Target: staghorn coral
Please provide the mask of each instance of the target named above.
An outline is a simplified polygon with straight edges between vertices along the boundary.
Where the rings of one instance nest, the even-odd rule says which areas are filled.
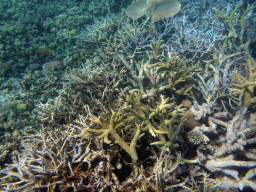
[[[250,56],[248,60],[247,58],[247,71],[248,77],[244,77],[240,74],[236,72],[235,74],[236,80],[237,81],[233,84],[234,88],[230,88],[230,92],[232,92],[237,95],[238,95],[239,100],[243,101],[243,105],[246,107],[249,107],[255,104],[256,102],[256,96],[254,95],[254,91],[256,84],[255,79],[256,81],[256,64],[255,60],[251,57]]]
[[[250,35],[245,35],[246,33],[248,34],[248,32],[246,32],[246,26],[249,24],[248,20],[251,19],[247,17],[250,12],[256,7],[256,3],[250,4],[252,5],[247,5],[245,9],[241,7],[244,5],[240,2],[237,3],[237,4],[233,6],[233,10],[226,13],[221,12],[219,9],[215,9],[216,13],[217,12],[216,16],[223,20],[227,30],[228,34],[223,37],[224,41],[222,49],[226,48],[224,47],[232,48],[232,47],[238,50],[242,44],[246,44],[252,39],[247,39],[251,37]]]
[[[37,104],[37,108],[36,112],[38,117],[43,123],[50,122],[54,125],[60,123],[71,122],[79,116],[76,114],[83,114],[83,107],[86,103],[90,106],[92,113],[102,110],[107,110],[104,108],[110,108],[114,101],[118,99],[119,91],[120,87],[126,86],[126,82],[127,78],[124,70],[119,71],[117,67],[102,64],[102,65],[96,67],[94,64],[88,61],[79,68],[76,68],[64,74],[61,80],[61,86],[54,89],[58,94],[54,99],[50,98],[45,102],[40,102]]]
[[[13,158],[12,164],[7,165],[1,172],[2,175],[1,180],[1,186],[4,186],[5,191],[22,191],[20,190],[33,191],[37,190],[40,191],[46,188],[49,191],[57,191],[55,190],[67,191],[71,189],[75,191],[85,189],[92,191],[96,191],[100,189],[110,189],[114,190],[118,189],[118,182],[113,172],[114,168],[111,164],[111,160],[114,155],[114,153],[109,154],[99,149],[99,143],[89,140],[77,138],[72,130],[69,130],[74,134],[65,134],[62,130],[48,131],[46,132],[43,130],[39,132],[28,130],[29,134],[26,135],[27,139],[23,141],[22,146],[25,148],[20,152],[16,152]]]
[[[212,60],[212,54],[217,48],[222,36],[223,30],[217,23],[216,26],[212,20],[215,19],[210,11],[209,15],[204,18],[202,22],[199,25],[198,17],[192,19],[191,16],[189,7],[196,6],[188,2],[190,5],[183,8],[186,9],[181,11],[183,15],[182,17],[174,17],[164,23],[164,27],[169,31],[176,31],[169,38],[165,44],[167,49],[168,56],[172,53],[176,54],[181,55],[190,61],[194,61],[195,63],[204,61],[205,60]],[[213,24],[209,28],[209,23]],[[211,3],[214,4],[213,0]]]
[[[189,11],[197,12],[195,2],[182,1],[188,5],[182,13],[185,17],[178,17],[180,23],[188,16],[190,21],[179,28],[172,28],[170,20],[164,20],[156,25],[152,25],[147,21],[133,21],[124,19],[117,25],[111,21],[98,23],[94,30],[100,29],[90,41],[96,41],[95,46],[88,51],[90,57],[85,54],[89,46],[82,53],[89,59],[80,61],[85,63],[78,69],[72,69],[60,80],[60,74],[52,73],[45,77],[39,88],[46,82],[44,92],[56,94],[43,94],[37,116],[33,113],[33,124],[42,118],[43,136],[35,132],[26,133],[18,140],[24,140],[15,153],[7,152],[14,157],[14,162],[4,166],[0,189],[14,188],[35,191],[43,191],[48,187],[48,191],[77,191],[81,190],[98,191],[224,191],[226,182],[230,184],[230,189],[242,189],[248,187],[254,189],[255,179],[255,168],[251,167],[256,158],[254,147],[255,143],[255,116],[252,111],[248,110],[235,115],[233,111],[226,113],[224,107],[220,107],[219,99],[227,104],[229,97],[223,97],[222,93],[229,93],[227,87],[236,85],[235,76],[230,75],[236,70],[238,74],[247,78],[248,72],[246,66],[247,53],[240,54],[243,49],[233,51],[226,45],[223,53],[222,47],[221,32],[224,28],[215,33],[216,25],[221,26],[219,18],[203,27],[202,33],[199,33],[196,18]],[[200,103],[193,106],[191,112],[196,119],[205,125],[195,127],[192,132],[193,137],[187,138],[187,133],[183,131],[185,109],[179,104],[184,99],[196,100]],[[212,8],[217,7],[223,12],[224,7],[230,3],[210,0],[211,8],[205,8],[205,20],[211,21]],[[191,90],[178,93],[184,87],[196,84],[199,89],[192,94]],[[172,65],[167,62],[177,55],[177,64],[182,60],[181,66],[182,70],[176,64]],[[202,99],[205,91],[213,95],[207,103]],[[198,74],[194,67],[198,63],[203,69],[202,73]],[[116,172],[126,173],[125,166],[130,170],[123,178]],[[5,126],[11,125],[4,117],[1,123]],[[187,40],[184,35],[188,30],[191,26],[191,31]],[[136,161],[132,161],[130,157],[136,152],[137,157]],[[186,60],[178,56],[185,50]],[[190,77],[183,83],[184,74]],[[217,181],[226,178],[218,187]],[[75,56],[67,58],[75,63]],[[186,68],[194,68],[188,75]],[[89,139],[81,138],[81,132],[86,137],[92,137]],[[197,62],[201,59],[207,62],[206,66],[201,62]],[[73,35],[70,28],[65,34]],[[171,43],[173,39],[169,36],[176,38],[175,45]],[[183,31],[182,27],[187,24],[191,24]],[[200,34],[206,33],[200,42]],[[39,130],[38,124],[31,129]],[[25,109],[21,102],[19,109]],[[8,150],[11,148],[0,148],[4,151]],[[236,109],[240,109],[240,105],[235,105]],[[192,145],[189,141],[194,141],[196,145]],[[219,82],[215,88],[215,80]],[[84,104],[86,108],[91,110],[83,110]],[[198,33],[198,38],[192,38]],[[164,68],[167,63],[170,68]],[[217,153],[223,149],[223,154]],[[65,18],[61,14],[58,18]],[[214,40],[221,40],[219,44]],[[217,53],[225,54],[213,54],[213,50]],[[180,54],[173,56],[173,52]],[[170,88],[164,89],[167,84]],[[121,142],[115,143],[118,138]],[[180,75],[175,74],[176,69]],[[235,137],[229,137],[233,133]],[[104,143],[104,137],[108,144]],[[77,118],[77,122],[72,121]],[[177,48],[182,45],[181,49]]]
[[[132,22],[128,20],[122,22],[122,27],[120,27],[108,41],[104,39],[99,40],[95,40],[95,34],[109,34],[99,27],[93,35],[84,38],[96,41],[97,47],[97,52],[100,56],[100,58],[98,57],[96,62],[97,64],[101,60],[104,62],[118,63],[118,66],[123,66],[126,71],[127,79],[133,85],[127,85],[132,89],[137,89],[138,85],[144,97],[148,97],[157,96],[165,90],[165,86],[169,81],[173,84],[180,84],[175,87],[170,87],[170,90],[177,88],[180,90],[180,94],[189,94],[184,92],[188,92],[189,86],[185,85],[187,89],[181,90],[183,86],[182,79],[183,78],[184,84],[189,84],[189,76],[192,80],[192,75],[197,70],[193,62],[188,62],[178,54],[175,55],[168,51],[168,56],[166,59],[166,45],[162,39],[164,36],[168,36],[172,28],[167,26],[163,33],[160,33],[160,30],[146,20],[141,23],[137,21]],[[162,76],[160,74],[164,73],[163,70],[159,71],[149,65],[158,63],[169,65],[169,71],[170,75]],[[176,74],[173,79],[169,78],[174,74],[173,69],[175,68],[180,69],[179,73],[182,77],[180,80]],[[102,26],[108,25],[103,23]],[[176,81],[182,81],[180,82],[174,82]]]
[[[116,17],[107,17],[104,21],[98,20],[96,21],[96,25],[92,26],[88,26],[84,35],[79,38],[79,46],[82,53],[86,55],[93,49],[94,53],[93,54],[95,58],[93,59],[95,63],[105,62],[116,62],[116,58],[112,56],[117,53],[121,54],[120,53],[126,57],[136,59],[134,58],[139,58],[140,62],[144,57],[145,61],[148,53],[152,51],[154,43],[160,42],[164,34],[159,34],[159,29],[155,28],[153,24],[146,20],[141,23],[137,21],[131,21],[131,19],[119,17],[115,16]],[[165,34],[169,32],[166,30]],[[158,57],[161,55],[155,55]]]
[[[105,22],[100,25],[96,25],[97,29],[94,29],[95,33],[86,35],[84,42],[95,42],[97,48],[95,53],[101,56],[95,59],[95,63],[103,62],[118,63],[118,66],[123,66],[126,71],[127,79],[132,85],[125,85],[131,89],[135,89],[139,88],[144,98],[158,96],[166,89],[165,85],[170,81],[175,86],[171,86],[169,90],[178,89],[180,90],[178,94],[184,95],[188,95],[189,86],[183,84],[190,84],[190,80],[194,79],[193,73],[197,71],[196,67],[197,65],[192,62],[188,62],[178,54],[172,54],[166,45],[162,38],[169,35],[170,31],[172,30],[171,26],[166,26],[163,33],[147,20],[140,23],[137,21],[132,22],[129,20],[124,20],[121,25],[109,39],[98,37],[94,37],[98,34],[109,34],[108,29],[113,25],[113,21]],[[159,71],[154,68],[149,66],[153,63],[158,63],[164,65],[169,65],[169,69],[164,69]],[[177,69],[180,69],[178,75],[174,75],[173,69]],[[166,70],[165,74],[170,73],[170,75],[160,75],[165,72],[163,70]],[[108,30],[104,32],[103,28]],[[83,46],[83,41],[81,41],[81,45]],[[171,79],[171,75],[175,76]],[[179,74],[182,78],[178,78]],[[164,56],[168,54],[167,58]]]
[[[165,99],[161,95],[161,100],[159,104],[155,107],[151,107],[150,105],[145,104],[140,100],[142,99],[141,94],[132,93],[131,95],[126,96],[125,103],[125,107],[127,111],[128,109],[128,114],[120,108],[116,112],[111,109],[111,118],[107,121],[101,118],[95,116],[90,113],[90,119],[89,119],[91,123],[87,123],[88,119],[82,116],[78,122],[77,120],[78,126],[81,126],[81,136],[84,137],[103,139],[104,143],[111,144],[113,139],[115,144],[116,143],[129,154],[134,161],[138,161],[138,156],[136,150],[137,141],[144,136],[147,131],[150,135],[160,139],[160,141],[151,142],[151,145],[166,145],[174,149],[178,147],[178,145],[175,141],[176,137],[179,133],[184,123],[184,118],[182,118],[183,112],[184,111],[181,106],[175,107],[174,103],[167,103],[169,98]],[[120,136],[118,129],[123,129],[128,126],[132,124],[132,122],[135,123],[134,132],[132,136],[127,143],[127,138]],[[98,128],[93,124],[96,123],[100,125]],[[166,135],[168,139],[165,138],[165,134]],[[109,137],[112,137],[111,141]]]
[[[247,151],[243,148],[247,145],[251,145],[255,143],[255,139],[250,137],[253,137],[255,130],[250,127],[247,127],[247,123],[246,116],[245,118],[248,109],[246,108],[242,108],[236,115],[232,120],[227,123],[213,117],[211,117],[211,119],[215,124],[223,126],[226,128],[226,134],[225,136],[226,142],[222,144],[221,148],[216,148],[215,157],[219,157],[230,154],[234,152],[239,152],[246,155]],[[251,121],[250,119],[247,121]]]
[[[112,136],[114,140],[114,142],[121,146],[135,161],[138,159],[136,151],[136,146],[137,140],[144,134],[141,134],[141,129],[139,125],[136,125],[136,132],[133,137],[129,145],[123,140],[117,132],[116,130],[124,126],[135,118],[134,116],[128,117],[129,118],[124,118],[124,114],[123,116],[120,109],[116,112],[115,113],[112,109],[111,112],[111,116],[109,122],[104,122],[102,119],[90,114],[90,120],[93,122],[97,123],[101,126],[100,129],[98,129],[90,128],[86,123],[86,118],[85,120],[81,118],[80,117],[80,121],[77,122],[85,128],[81,134],[82,137],[87,138],[89,137],[103,139],[105,143],[110,144],[111,142],[108,137]]]
[[[178,1],[174,0],[138,0],[136,1],[128,7],[126,12],[128,16],[134,19],[137,19],[145,15],[148,17],[151,17],[152,22],[156,22],[162,19],[171,17],[177,14],[180,10],[180,6],[181,6]]]
[[[128,190],[135,191],[139,190],[148,191],[155,191],[172,190],[183,189],[192,190],[193,187],[190,186],[187,177],[186,179],[182,178],[181,179],[177,178],[175,172],[183,162],[183,158],[181,156],[178,152],[173,155],[171,155],[170,151],[167,147],[163,147],[158,155],[155,157],[156,159],[155,163],[151,169],[147,169],[142,166],[133,166],[134,171],[132,172],[130,177],[125,180],[122,184]]]
[[[217,172],[221,172],[228,176],[229,177],[228,182],[232,181],[233,177],[236,180],[231,184],[234,188],[238,188],[242,191],[245,187],[249,187],[251,189],[255,190],[255,181],[251,180],[251,179],[255,177],[255,169],[256,165],[255,161],[243,161],[233,160],[233,155],[231,155],[224,158],[218,158],[210,160],[209,159],[205,165],[206,169],[207,167],[210,171]],[[239,169],[244,168],[242,169],[251,168],[246,174],[246,175],[240,179],[239,174],[239,172],[235,170],[235,168]],[[222,188],[224,188],[226,184],[222,182]],[[233,170],[230,169],[230,167],[233,167]]]
[[[133,78],[133,84],[139,86],[140,91],[143,95],[141,96],[144,98],[150,97],[154,97],[165,91],[169,91],[175,96],[190,96],[192,87],[194,72],[198,71],[197,66],[187,66],[186,61],[178,56],[174,55],[166,62],[162,63],[163,62],[158,62],[154,64],[150,64],[154,57],[154,55],[151,56],[145,64],[140,65],[136,64],[136,69],[134,69],[132,62],[128,62],[122,54],[116,53],[117,56],[131,73]]]
[[[220,11],[219,9],[214,9],[217,13],[215,16],[219,22],[223,22],[223,27],[226,31],[222,31],[224,37],[216,44],[218,48],[213,52],[212,57],[203,61],[206,62],[204,74],[197,73],[198,80],[195,86],[196,90],[200,89],[201,94],[207,103],[215,102],[220,104],[227,111],[237,110],[242,103],[243,93],[243,87],[237,88],[237,81],[243,81],[248,78],[243,74],[249,74],[248,68],[253,69],[248,66],[250,62],[254,62],[249,53],[249,44],[251,43],[251,39],[246,28],[251,19],[248,15],[251,10],[255,8],[255,4],[250,5],[245,9],[241,8],[243,4],[239,3],[236,5],[230,5],[229,9]]]
[[[158,136],[161,141],[156,141],[151,143],[151,145],[165,145],[170,147],[174,149],[178,147],[178,145],[175,141],[177,136],[181,130],[183,126],[185,121],[184,115],[184,110],[181,105],[176,107],[174,102],[168,104],[169,98],[164,99],[164,96],[161,96],[161,100],[157,106],[153,107],[149,105],[145,105],[141,100],[140,93],[134,96],[132,95],[127,97],[126,107],[137,119],[142,120],[142,126],[143,126],[142,130],[146,130],[154,137]],[[167,138],[164,138],[166,134]]]
[[[195,66],[189,67],[186,65],[186,61],[184,58],[180,58],[179,56],[174,55],[165,63],[159,63],[147,65],[146,67],[151,68],[156,68],[156,70],[159,74],[161,78],[161,83],[163,88],[159,88],[159,90],[169,90],[174,91],[176,95],[187,95],[187,96],[191,93],[190,91],[192,88],[192,84],[194,77],[193,78],[194,73],[198,71],[198,70]]]

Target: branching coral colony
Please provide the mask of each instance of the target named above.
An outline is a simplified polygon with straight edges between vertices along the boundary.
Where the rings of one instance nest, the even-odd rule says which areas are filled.
[[[206,63],[206,68],[203,75],[197,74],[199,78],[199,84],[198,88],[203,91],[201,92],[207,103],[214,102],[218,99],[226,110],[235,109],[243,104],[243,105],[248,107],[255,103],[253,93],[255,77],[255,60],[249,55],[249,45],[253,39],[249,33],[246,33],[245,27],[250,23],[250,16],[247,14],[256,7],[255,3],[249,6],[244,10],[241,3],[238,3],[233,10],[226,14],[217,9],[216,10],[216,16],[221,19],[226,30],[226,35],[222,37],[222,42],[218,45],[219,49],[213,54],[212,60],[203,61]]]
[[[14,152],[11,164],[6,164],[1,171],[1,190],[12,191],[83,191],[236,191],[247,188],[255,190],[256,146],[256,115],[252,112],[255,102],[255,60],[250,56],[248,47],[252,38],[245,28],[252,19],[249,15],[256,6],[256,2],[244,8],[240,3],[234,6],[222,1],[212,1],[213,9],[207,10],[205,14],[214,17],[213,30],[218,25],[224,28],[217,30],[218,35],[213,34],[212,40],[205,36],[195,42],[185,40],[184,32],[181,27],[171,25],[176,19],[165,20],[159,28],[147,20],[141,21],[122,20],[115,28],[116,23],[111,18],[90,28],[93,32],[87,33],[86,39],[79,42],[80,47],[88,49],[83,43],[95,45],[94,58],[86,61],[80,69],[73,69],[63,77],[63,89],[58,89],[59,96],[45,104],[40,103],[36,112],[42,121],[42,130],[35,127],[27,128],[22,132],[21,149]],[[191,6],[197,12],[195,4],[183,1],[190,6],[183,8],[184,17],[176,17],[177,21],[189,15]],[[198,24],[191,21],[185,21],[191,26]],[[193,34],[199,34],[199,28],[195,28]],[[173,34],[174,42],[167,40]],[[213,31],[203,24],[206,31]],[[232,10],[225,11],[225,6]],[[202,46],[207,44],[207,50]],[[183,50],[178,50],[179,45]],[[222,38],[216,37],[222,34]]]

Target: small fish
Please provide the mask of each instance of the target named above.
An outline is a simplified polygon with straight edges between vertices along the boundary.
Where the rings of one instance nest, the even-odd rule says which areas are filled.
[[[211,40],[212,39],[214,35],[214,31],[212,30],[208,30],[210,31],[206,31],[205,36],[207,39]]]
[[[92,56],[88,58],[81,54],[80,55],[81,60],[88,60],[86,59],[91,60],[94,58]]]
[[[42,48],[40,48],[39,47],[38,52],[43,54],[50,55],[54,52],[53,51],[48,49]]]
[[[87,59],[84,55],[80,54],[81,60],[87,60]]]

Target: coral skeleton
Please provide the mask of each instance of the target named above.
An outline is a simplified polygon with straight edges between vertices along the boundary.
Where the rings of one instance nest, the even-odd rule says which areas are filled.
[[[199,132],[207,134],[212,133],[218,136],[220,129],[217,127],[221,126],[226,132],[224,136],[219,138],[221,146],[215,144],[210,142],[211,136],[206,147],[206,151],[209,151],[211,155],[207,155],[204,151],[197,151],[198,155],[202,159],[200,163],[213,173],[220,173],[224,174],[227,178],[226,178],[234,188],[238,188],[241,190],[246,186],[254,189],[254,183],[249,180],[247,182],[248,176],[241,176],[240,168],[246,168],[248,175],[250,174],[250,177],[256,177],[251,175],[253,171],[256,166],[255,161],[255,153],[250,150],[255,144],[255,129],[249,124],[255,120],[253,115],[248,119],[247,115],[248,108],[242,108],[233,118],[233,119],[228,122],[209,116],[209,121],[214,125],[214,129],[207,127],[203,125],[199,127],[195,127],[191,132]],[[244,160],[239,159],[237,155],[243,155],[247,158]],[[225,117],[224,113],[222,117],[218,114],[219,118]],[[214,151],[209,149],[213,147]],[[231,179],[235,179],[235,182]]]

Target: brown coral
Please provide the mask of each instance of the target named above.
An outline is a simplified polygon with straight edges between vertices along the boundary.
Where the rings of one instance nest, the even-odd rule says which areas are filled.
[[[185,113],[186,120],[185,127],[189,128],[191,131],[194,127],[199,126],[202,124],[200,123],[196,120],[194,119],[194,115],[192,111],[188,110],[186,110]]]
[[[185,107],[187,109],[191,107],[192,106],[192,102],[189,100],[184,100],[182,101],[183,107]]]

